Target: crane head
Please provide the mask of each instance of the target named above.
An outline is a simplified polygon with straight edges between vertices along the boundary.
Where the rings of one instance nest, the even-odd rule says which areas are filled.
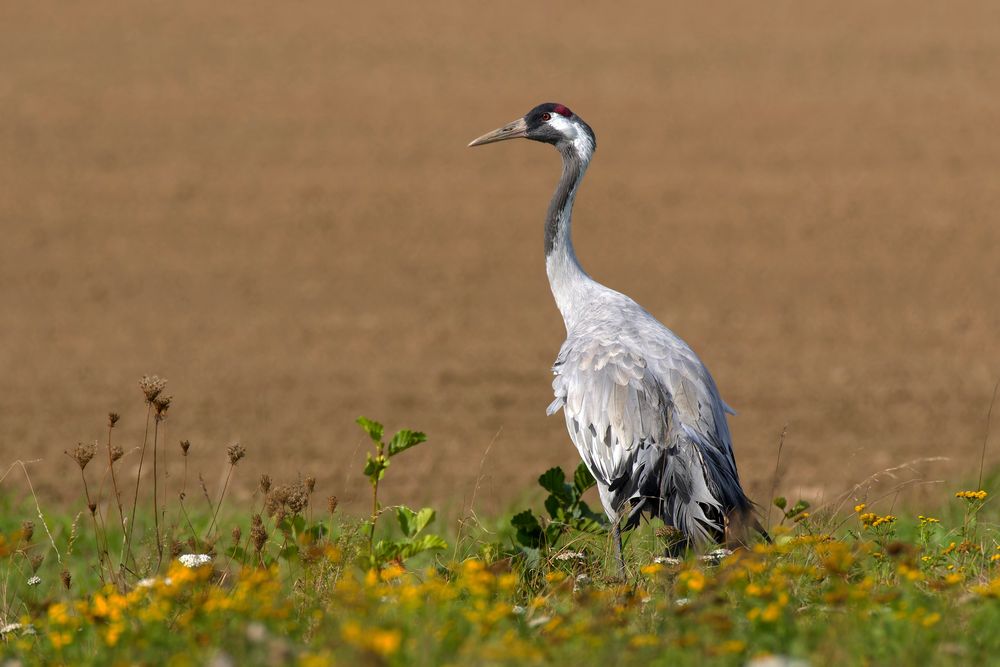
[[[485,134],[470,142],[469,147],[476,146],[517,138],[524,138],[551,144],[558,147],[571,146],[590,154],[596,146],[596,139],[592,130],[585,122],[564,105],[555,103],[546,103],[536,106],[523,117]]]

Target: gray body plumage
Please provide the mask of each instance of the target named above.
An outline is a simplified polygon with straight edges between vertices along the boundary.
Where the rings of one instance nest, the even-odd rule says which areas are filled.
[[[538,106],[523,119],[474,141],[473,145],[508,138],[504,133],[524,130],[523,136],[555,145],[562,157],[563,171],[549,208],[545,228],[546,268],[552,292],[565,323],[567,336],[553,367],[555,400],[549,406],[548,415],[563,410],[569,435],[596,480],[604,509],[616,529],[635,525],[643,513],[659,517],[682,532],[687,541],[700,545],[724,539],[730,517],[746,518],[753,507],[740,486],[726,415],[733,412],[723,401],[710,373],[688,345],[630,298],[596,282],[585,273],[576,258],[571,237],[571,215],[576,192],[597,144],[590,127],[560,104]]]

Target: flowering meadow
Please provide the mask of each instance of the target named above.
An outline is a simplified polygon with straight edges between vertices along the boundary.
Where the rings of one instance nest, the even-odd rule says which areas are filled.
[[[115,478],[125,492],[103,497],[88,489],[86,511],[48,514],[35,496],[23,505],[0,499],[0,664],[333,665],[522,665],[526,664],[763,665],[896,664],[975,664],[995,662],[1000,648],[1000,536],[987,490],[960,490],[935,516],[886,513],[880,502],[859,498],[839,512],[774,498],[770,543],[673,557],[663,555],[671,530],[650,524],[632,532],[626,545],[628,575],[621,580],[611,562],[607,533],[580,500],[588,482],[579,470],[570,484],[560,471],[547,471],[539,481],[551,492],[545,519],[527,511],[486,524],[472,517],[437,529],[433,510],[381,506],[378,493],[388,471],[406,461],[395,457],[423,442],[423,434],[404,430],[387,440],[379,423],[358,421],[373,442],[363,470],[372,487],[372,516],[343,517],[334,497],[319,503],[310,479],[277,485],[264,476],[248,515],[223,507],[225,485],[213,511],[198,513],[180,506],[157,514],[130,504],[133,481]],[[97,452],[86,446],[73,452],[85,485]],[[115,476],[114,414],[108,426],[108,480]],[[248,452],[233,445],[225,451],[231,475]],[[148,445],[153,453],[158,447],[154,420]],[[155,393],[148,410],[157,414]]]

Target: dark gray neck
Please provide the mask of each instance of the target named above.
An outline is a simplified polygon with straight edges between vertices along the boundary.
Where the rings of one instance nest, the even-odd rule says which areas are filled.
[[[563,160],[563,172],[550,204],[546,220],[545,235],[546,268],[552,293],[569,331],[584,308],[586,301],[592,292],[593,282],[582,269],[575,255],[571,235],[571,215],[576,192],[587,166],[590,157],[589,153],[580,153],[574,145],[559,147]]]
[[[572,256],[573,252],[570,229],[572,209],[577,189],[587,166],[575,149],[571,146],[559,147],[563,162],[562,174],[552,198],[547,212],[544,241],[546,258],[562,245]]]

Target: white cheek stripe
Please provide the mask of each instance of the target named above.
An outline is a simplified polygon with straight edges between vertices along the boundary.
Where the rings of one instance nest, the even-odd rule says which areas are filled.
[[[571,120],[564,117],[558,114],[553,114],[551,118],[548,122],[550,126],[564,136],[571,140],[578,151],[585,160],[589,159],[593,152],[593,146],[587,133],[581,131],[578,125]]]

